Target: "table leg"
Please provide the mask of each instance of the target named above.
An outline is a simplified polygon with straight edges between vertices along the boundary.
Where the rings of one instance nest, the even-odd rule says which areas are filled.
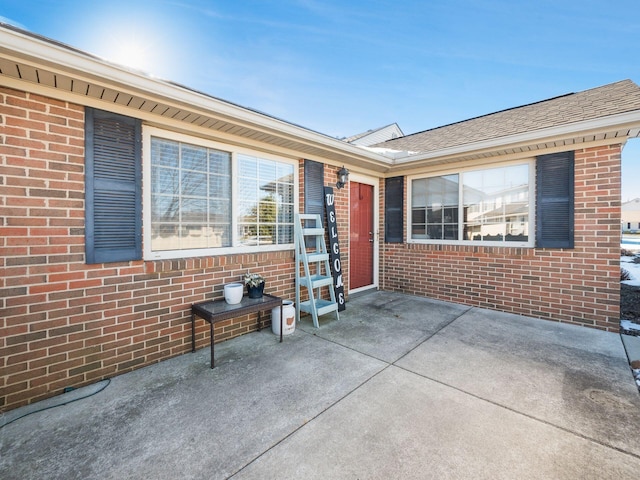
[[[195,315],[193,312],[191,315],[191,328],[192,352],[196,352],[195,341]]]
[[[257,316],[258,322],[257,331],[260,331],[261,329],[261,312],[259,309],[258,314],[258,318]]]
[[[281,300],[280,311],[280,343],[282,343],[283,339],[283,325],[284,309],[284,304]]]
[[[210,362],[211,368],[212,370],[214,367],[214,325],[212,320],[210,323],[210,354],[211,358]]]

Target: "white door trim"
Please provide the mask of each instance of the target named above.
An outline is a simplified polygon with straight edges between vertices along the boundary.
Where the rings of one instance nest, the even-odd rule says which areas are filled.
[[[357,173],[351,173],[349,176],[349,182],[353,181],[373,186],[373,216],[374,228],[373,263],[373,283],[370,285],[348,290],[349,294],[371,289],[379,287],[379,217],[379,180],[377,177],[373,177]],[[351,205],[351,200],[349,197],[349,205]],[[349,240],[349,248],[351,247],[351,243]],[[349,227],[349,237],[351,232]]]

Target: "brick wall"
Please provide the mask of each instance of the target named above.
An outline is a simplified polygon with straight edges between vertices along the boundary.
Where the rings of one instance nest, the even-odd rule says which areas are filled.
[[[223,284],[238,280],[247,269],[267,276],[266,292],[294,299],[294,251],[173,260],[86,265],[84,261],[84,107],[9,89],[0,90],[0,367],[0,409],[9,409],[61,393],[64,387],[84,385],[190,351],[190,304],[223,296]],[[380,288],[615,331],[619,321],[620,170],[620,145],[576,151],[576,249],[556,250],[491,247],[444,246],[384,243],[384,218],[380,219]],[[348,188],[335,190],[344,280],[348,283]],[[216,324],[215,339],[219,341],[255,330],[255,315]],[[199,319],[196,334],[198,348],[209,344],[207,324]],[[335,185],[337,167],[325,166],[325,185]],[[300,205],[303,205],[304,168],[300,161]],[[380,211],[383,215],[384,181],[380,182]]]
[[[223,296],[223,284],[240,279],[247,269],[267,277],[266,292],[294,299],[293,251],[146,262],[131,262],[90,265],[84,264],[84,107],[8,89],[0,89],[0,278],[0,398],[0,409],[7,410],[60,393],[68,386],[78,387],[186,352],[191,350],[190,304]],[[216,324],[215,338],[218,342],[256,329],[255,315]],[[196,335],[198,349],[209,344],[208,324],[198,319]]]
[[[620,203],[621,145],[579,149],[575,154],[575,249],[548,249],[410,244],[383,244],[381,248],[381,276],[383,289],[431,297],[442,300],[618,332],[620,316],[619,258],[620,254]]]

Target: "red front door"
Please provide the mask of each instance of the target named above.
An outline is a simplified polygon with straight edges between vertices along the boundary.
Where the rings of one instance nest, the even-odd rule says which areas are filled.
[[[373,199],[374,187],[366,184],[350,181],[350,222],[349,255],[349,286],[351,290],[374,284],[374,238]]]

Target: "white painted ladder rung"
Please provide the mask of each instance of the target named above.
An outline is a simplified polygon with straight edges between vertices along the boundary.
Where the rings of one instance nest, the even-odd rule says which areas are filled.
[[[328,261],[329,257],[328,253],[308,253],[307,256],[308,262],[311,263]]]
[[[318,317],[331,312],[335,312],[336,317],[339,321],[338,305],[335,295],[324,233],[321,216],[316,214],[296,214],[295,225],[295,241],[296,247],[295,251],[296,263],[296,311],[297,321],[300,321],[300,311],[311,313],[315,328],[319,328]],[[307,237],[315,239],[315,251],[307,251],[306,241]],[[300,287],[307,287],[309,300],[301,302]],[[318,298],[323,287],[328,287],[330,300]],[[304,276],[299,275],[301,265],[304,271]],[[310,264],[314,267],[314,272],[311,271]]]
[[[333,278],[329,276],[325,276],[317,274],[309,276],[309,278],[305,277],[301,277],[300,280],[301,285],[305,286],[305,287],[314,289],[319,288],[325,286],[331,286],[333,283]]]
[[[317,299],[319,300],[315,300],[315,307],[318,316],[335,311],[337,314],[337,310],[338,306],[337,303],[322,299]],[[310,301],[301,302],[300,309],[307,313],[312,313],[313,309]]]

